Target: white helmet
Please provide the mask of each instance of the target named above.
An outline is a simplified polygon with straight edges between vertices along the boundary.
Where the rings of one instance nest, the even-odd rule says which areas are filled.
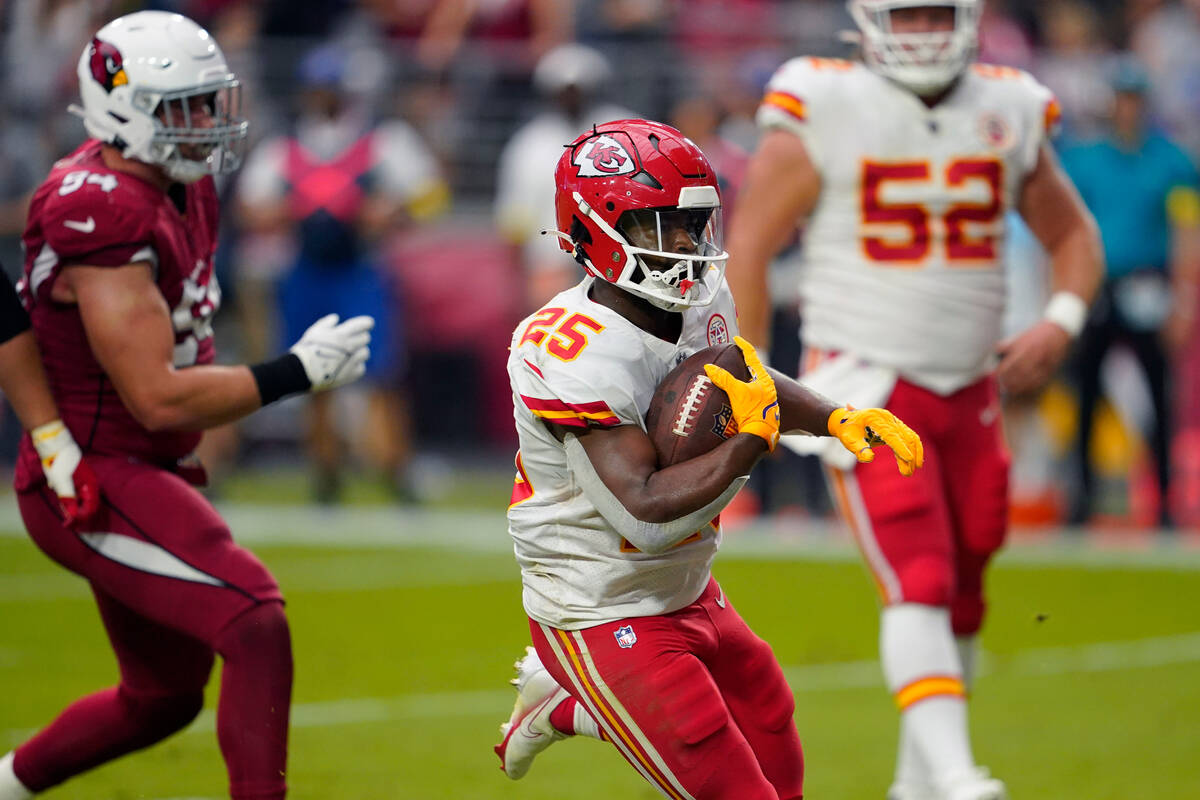
[[[161,11],[143,11],[125,15],[105,25],[85,48],[77,66],[82,104],[69,109],[82,118],[90,136],[119,147],[125,157],[161,166],[173,180],[192,182],[206,175],[230,172],[238,167],[249,124],[241,116],[240,85],[227,66],[224,55],[212,36],[188,17]],[[191,102],[196,96],[206,96],[210,124],[193,125]]]
[[[950,85],[975,58],[978,45],[978,32],[983,0],[848,0],[848,9],[861,32],[862,57],[871,69],[922,96],[938,93]],[[927,6],[951,7],[955,12],[955,26],[953,31],[921,33],[892,33],[891,14],[892,10]]]

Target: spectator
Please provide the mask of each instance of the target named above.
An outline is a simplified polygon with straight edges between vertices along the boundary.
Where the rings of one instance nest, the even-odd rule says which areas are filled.
[[[1159,518],[1163,528],[1172,524],[1169,506],[1171,416],[1168,401],[1168,352],[1180,348],[1191,331],[1196,310],[1195,273],[1197,268],[1195,241],[1200,221],[1200,174],[1177,144],[1148,126],[1146,109],[1149,78],[1141,64],[1128,58],[1119,61],[1112,73],[1111,84],[1114,95],[1107,132],[1096,140],[1064,149],[1063,163],[1100,226],[1107,262],[1106,279],[1079,344],[1080,420],[1076,448],[1079,464],[1079,483],[1071,515],[1072,523],[1085,523],[1092,513],[1094,484],[1090,445],[1093,416],[1100,393],[1100,368],[1110,347],[1119,341],[1129,345],[1140,363],[1149,385],[1155,417],[1149,440],[1155,461],[1160,495]]]
[[[1040,8],[1040,18],[1044,32],[1046,48],[1037,60],[1035,73],[1055,94],[1061,104],[1063,130],[1068,135],[1082,137],[1097,134],[1111,99],[1111,92],[1105,81],[1104,67],[1109,56],[1100,37],[1100,19],[1093,8],[1081,0],[1053,0]]]
[[[1132,35],[1132,48],[1148,69],[1152,78],[1149,94],[1150,103],[1155,115],[1161,118],[1171,135],[1195,156],[1200,150],[1200,46],[1200,0],[1183,0],[1183,2],[1168,4],[1148,16]]]
[[[264,141],[250,155],[239,186],[240,215],[246,229],[257,232],[288,231],[294,238],[298,255],[279,285],[279,305],[286,338],[330,312],[347,317],[368,313],[377,320],[376,336],[367,370],[369,382],[367,408],[360,430],[363,455],[400,499],[412,499],[405,472],[410,448],[405,397],[399,388],[404,366],[396,299],[392,287],[376,264],[375,247],[407,221],[428,219],[443,210],[448,195],[430,154],[414,131],[402,121],[373,119],[346,89],[350,77],[346,52],[327,45],[309,53],[302,62],[300,79],[304,87],[301,114],[291,135]],[[315,470],[314,496],[321,503],[334,503],[340,495],[342,452],[331,400],[317,395],[309,407],[308,445]]]
[[[559,244],[553,236],[540,236],[541,230],[554,230],[554,183],[545,176],[551,174],[564,146],[592,125],[637,116],[629,110],[600,100],[600,91],[611,77],[611,66],[600,53],[587,46],[572,44],[555,48],[539,61],[533,77],[534,85],[545,100],[545,108],[514,133],[500,155],[494,213],[498,229],[518,250],[527,276],[528,308],[532,309],[578,280],[578,274],[569,261],[564,265]]]

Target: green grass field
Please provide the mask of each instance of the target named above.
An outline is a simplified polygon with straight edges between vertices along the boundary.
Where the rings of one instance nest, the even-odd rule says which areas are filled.
[[[298,509],[245,509],[230,515],[235,529],[274,571],[287,595],[297,661],[289,784],[296,799],[517,798],[544,800],[657,797],[606,744],[568,739],[545,752],[525,781],[505,779],[491,750],[511,704],[511,664],[527,642],[517,577],[501,514],[407,514],[377,508],[328,513]],[[1200,553],[1191,548],[1125,555],[1017,546],[992,571],[992,611],[985,637],[984,670],[971,711],[977,757],[1007,782],[1015,800],[1063,798],[1184,800],[1200,796],[1196,746],[1200,739]],[[798,726],[806,747],[808,799],[881,800],[890,777],[896,720],[875,664],[876,609],[866,574],[840,541],[795,547],[762,532],[733,533],[715,572],[743,616],[774,646],[796,692]],[[19,534],[9,508],[0,537],[0,750],[8,750],[74,698],[114,682],[115,667],[84,583],[56,567]],[[188,730],[151,749],[95,771],[45,795],[49,800],[224,798],[225,776],[213,733],[214,680],[204,714]]]

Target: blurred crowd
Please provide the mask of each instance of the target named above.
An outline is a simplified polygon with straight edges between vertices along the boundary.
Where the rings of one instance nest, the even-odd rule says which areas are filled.
[[[82,140],[83,128],[65,109],[76,97],[75,65],[90,33],[115,16],[145,7],[187,13],[214,34],[243,82],[252,135],[242,170],[222,185],[225,216],[218,269],[226,306],[218,343],[230,360],[257,361],[278,350],[324,308],[367,309],[382,320],[366,389],[345,399],[280,403],[244,426],[209,436],[205,454],[218,475],[255,458],[308,452],[314,498],[333,503],[341,497],[346,444],[356,469],[378,476],[401,501],[418,500],[422,489],[411,465],[414,452],[442,451],[486,457],[512,450],[511,400],[503,363],[514,323],[579,276],[546,228],[553,223],[552,170],[561,146],[594,122],[635,115],[668,121],[695,140],[714,162],[731,209],[745,160],[758,138],[752,117],[773,68],[794,54],[845,56],[852,51],[839,34],[853,27],[841,0],[116,0],[0,0],[0,263],[17,272],[26,199],[54,161]],[[1161,359],[1085,337],[1078,362],[1040,398],[1014,405],[1010,425],[1018,522],[1110,519],[1149,524],[1158,521],[1158,495],[1169,491],[1177,523],[1200,523],[1200,338],[1194,320],[1165,312],[1162,296],[1139,324]],[[1200,0],[986,0],[980,60],[1028,69],[1056,93],[1062,104],[1061,153],[1077,184],[1094,179],[1105,162],[1088,147],[1124,136],[1122,125],[1153,133],[1180,156],[1160,156],[1188,182],[1200,153]],[[780,479],[809,466],[776,461],[757,484],[751,509],[827,511],[820,485]],[[1011,244],[1013,326],[1039,315],[1045,296],[1037,246],[1019,232]],[[776,364],[789,369],[800,348],[788,256],[778,266]],[[1182,269],[1197,257],[1176,232],[1200,210],[1175,197],[1162,269]],[[1124,288],[1108,299],[1120,307]]]

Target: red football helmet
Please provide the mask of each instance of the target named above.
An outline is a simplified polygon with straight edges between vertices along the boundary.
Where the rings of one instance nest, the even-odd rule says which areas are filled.
[[[720,196],[715,173],[701,150],[676,129],[659,123],[635,119],[605,123],[578,137],[565,151],[556,166],[556,218],[561,248],[573,254],[589,274],[616,285],[664,309],[673,311],[710,304],[723,276],[728,254],[722,250],[720,234]]]

